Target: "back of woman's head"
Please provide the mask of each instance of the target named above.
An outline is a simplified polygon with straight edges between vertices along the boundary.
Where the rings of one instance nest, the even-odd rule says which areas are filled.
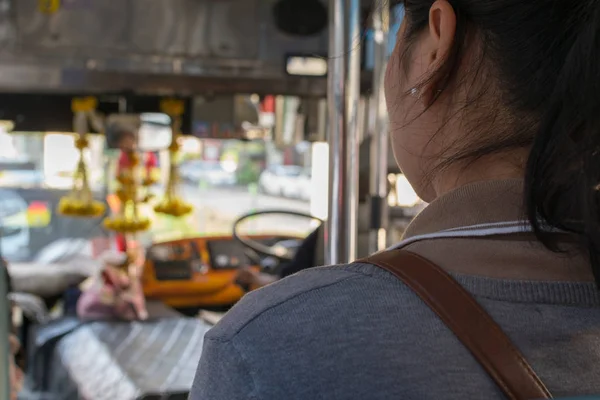
[[[394,130],[403,131],[439,103],[451,104],[443,120],[436,123],[437,133],[421,142],[431,146],[440,140],[444,144],[428,168],[419,167],[426,172],[438,171],[458,165],[466,168],[478,160],[515,151],[525,155],[519,172],[525,179],[525,211],[538,237],[549,249],[558,250],[547,230],[549,226],[574,233],[589,251],[597,280],[600,284],[600,208],[598,187],[600,183],[600,0],[405,0],[406,18],[398,39],[399,44],[390,62],[386,83],[392,138],[402,143],[394,145],[401,168],[410,161],[417,149],[403,147],[409,139]],[[453,33],[453,39],[439,59],[432,58],[432,68],[414,84],[400,85],[401,80],[410,80],[410,69],[419,62],[412,53],[426,34],[443,41],[443,29]],[[419,99],[423,107],[410,118],[400,117],[395,121],[395,107],[407,106],[402,97]],[[444,141],[444,129],[459,115],[465,117],[457,125],[460,136]],[[440,16],[447,9],[451,10],[455,26]],[[439,108],[431,120],[441,119]],[[437,14],[433,11],[437,6],[442,12]],[[428,126],[422,124],[420,128],[423,132]]]

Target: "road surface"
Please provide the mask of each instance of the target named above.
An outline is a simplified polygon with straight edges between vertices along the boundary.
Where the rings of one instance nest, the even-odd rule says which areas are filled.
[[[237,217],[253,210],[264,210],[268,209],[289,210],[309,213],[311,205],[307,202],[264,195],[259,193],[253,194],[246,188],[237,187],[229,188],[214,188],[200,189],[189,185],[181,186],[182,196],[189,202],[195,206],[202,206],[210,208],[220,213],[229,214]]]

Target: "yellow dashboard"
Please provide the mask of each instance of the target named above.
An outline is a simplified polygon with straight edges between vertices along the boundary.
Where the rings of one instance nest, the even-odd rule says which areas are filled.
[[[170,306],[176,308],[213,308],[224,307],[235,304],[246,292],[235,282],[239,268],[249,266],[257,270],[260,268],[248,257],[244,245],[229,236],[215,237],[188,238],[154,244],[147,250],[146,261],[142,278],[142,283],[145,296],[150,299],[158,299]],[[291,237],[277,238],[265,235],[253,235],[247,237],[257,241],[267,243]]]

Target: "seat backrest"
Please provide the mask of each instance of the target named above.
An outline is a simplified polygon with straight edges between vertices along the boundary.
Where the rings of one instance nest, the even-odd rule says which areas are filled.
[[[319,230],[318,238],[316,243],[315,254],[315,266],[324,266],[326,262],[325,259],[325,234],[326,230],[323,226]]]
[[[71,262],[64,264],[24,263],[9,263],[8,268],[12,281],[13,287],[13,291],[30,294],[46,299],[62,295],[65,290],[71,286],[78,285],[88,278],[95,275],[99,268],[99,263],[92,260],[84,260],[80,259],[76,262]]]

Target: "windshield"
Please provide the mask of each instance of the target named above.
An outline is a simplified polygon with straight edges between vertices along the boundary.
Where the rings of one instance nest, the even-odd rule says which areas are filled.
[[[243,215],[262,210],[286,210],[311,214],[311,190],[305,182],[299,178],[303,169],[310,168],[311,154],[295,154],[294,146],[279,148],[263,141],[250,141],[199,139],[189,137],[184,139],[182,147],[181,182],[180,192],[183,198],[194,206],[194,213],[183,220],[158,215],[153,233],[155,240],[167,240],[178,236],[201,235],[230,235],[234,222]],[[307,219],[283,215],[268,215],[252,219],[240,226],[242,233],[263,234],[273,234],[278,233],[305,236],[315,227],[315,222]],[[274,170],[285,171],[276,175],[292,178],[281,182],[270,179]]]
[[[55,210],[61,197],[68,193],[71,187],[73,173],[79,157],[74,142],[75,136],[69,133],[17,133],[7,134],[2,131],[0,141],[4,145],[0,151],[0,255],[10,261],[25,261],[34,260],[42,251],[53,243],[65,238],[75,238],[90,239],[100,235],[101,220],[64,218],[56,214]],[[93,149],[101,149],[103,137],[91,137],[91,151],[85,154],[86,160],[90,165],[90,178],[93,187],[97,190],[101,188],[101,154],[94,160]],[[97,198],[102,198],[101,192],[96,192]]]
[[[151,190],[154,195],[154,201],[142,207],[142,212],[152,219],[152,228],[141,236],[145,243],[177,239],[182,237],[230,235],[235,221],[242,215],[261,210],[287,210],[311,214],[312,187],[306,181],[306,171],[310,171],[311,153],[296,154],[293,146],[277,148],[262,141],[246,142],[231,140],[203,140],[190,137],[182,139],[180,195],[195,208],[187,217],[176,218],[154,213],[153,208],[163,195],[169,168],[168,150],[155,153],[161,178]],[[0,212],[2,223],[0,227],[0,255],[11,261],[32,261],[38,259],[56,244],[69,239],[84,239],[83,243],[102,247],[112,240],[109,234],[102,229],[102,218],[92,219],[69,218],[58,214],[56,208],[61,197],[70,192],[73,182],[73,173],[79,158],[74,134],[51,132],[14,132],[9,134],[3,133],[3,141],[11,144],[11,151],[6,154],[0,153]],[[90,176],[90,183],[96,198],[105,201],[109,210],[114,207],[115,197],[112,193],[117,186],[114,178],[119,156],[118,150],[105,150],[103,135],[91,135],[89,148],[84,155]],[[249,220],[240,227],[241,233],[264,234],[286,234],[304,237],[316,227],[315,221],[286,215],[271,215]],[[277,166],[285,180],[266,179],[266,171],[270,171]]]

